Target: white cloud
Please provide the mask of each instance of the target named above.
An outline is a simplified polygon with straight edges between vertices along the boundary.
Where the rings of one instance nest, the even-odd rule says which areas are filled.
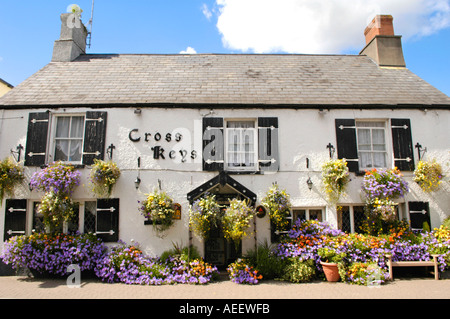
[[[212,14],[211,10],[209,10],[208,6],[205,4],[203,4],[202,7],[202,12],[207,19],[210,20],[212,16]]]
[[[361,49],[365,46],[364,29],[376,14],[391,14],[394,18],[394,29],[396,34],[401,35],[406,39],[412,37],[429,35],[439,30],[450,26],[450,0],[296,0],[215,0],[218,7],[218,18],[217,27],[222,36],[223,45],[227,48],[244,52],[267,53],[279,52],[294,53],[338,53],[351,49]]]
[[[191,47],[188,46],[186,49],[187,50],[180,51],[179,54],[195,54],[197,53],[195,49]]]

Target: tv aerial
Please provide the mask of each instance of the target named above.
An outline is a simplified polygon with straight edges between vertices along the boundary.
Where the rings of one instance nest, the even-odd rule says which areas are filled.
[[[94,6],[94,0],[92,0],[91,12],[91,16],[89,21],[88,24],[88,30],[87,43],[87,47],[89,48],[91,47],[92,31],[93,22]]]

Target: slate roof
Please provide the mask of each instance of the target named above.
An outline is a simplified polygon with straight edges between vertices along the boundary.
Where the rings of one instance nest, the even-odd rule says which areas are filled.
[[[369,57],[361,55],[294,55],[260,54],[201,54],[189,55],[175,54],[171,55],[135,54],[88,54],[78,57],[74,62],[51,62],[0,99],[0,108],[10,107],[98,105],[118,106],[134,104],[145,105],[204,105],[277,106],[295,106],[302,107],[326,105],[331,106],[382,106],[423,105],[449,108],[450,98],[405,68],[379,68]]]

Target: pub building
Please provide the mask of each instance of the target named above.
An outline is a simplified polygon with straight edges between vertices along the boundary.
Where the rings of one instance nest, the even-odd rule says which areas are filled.
[[[431,228],[438,227],[449,214],[450,202],[448,178],[435,193],[424,192],[413,180],[413,172],[420,159],[436,159],[448,175],[450,159],[450,98],[408,70],[402,53],[401,36],[394,35],[392,15],[376,16],[365,30],[366,44],[358,55],[260,54],[85,54],[87,30],[82,24],[68,22],[72,14],[61,14],[61,36],[55,43],[51,62],[0,98],[0,159],[11,156],[24,165],[25,181],[12,196],[4,198],[0,210],[1,250],[4,241],[13,236],[42,230],[42,217],[35,211],[43,193],[28,188],[31,176],[51,162],[60,161],[72,164],[81,172],[81,183],[72,195],[79,212],[69,228],[83,232],[94,232],[110,245],[122,240],[127,243],[137,242],[146,254],[157,256],[174,246],[195,245],[206,261],[224,267],[260,242],[275,243],[279,237],[271,225],[268,214],[261,207],[261,200],[272,185],[277,184],[289,194],[292,205],[291,218],[318,219],[347,232],[356,232],[363,217],[364,200],[361,190],[364,172],[376,168],[399,168],[411,188],[404,198],[399,198],[397,217],[420,229],[426,221]],[[247,199],[258,211],[247,235],[237,247],[226,241],[220,229],[213,229],[207,242],[198,238],[189,230],[189,206],[206,193],[215,194],[220,203],[226,205],[231,198]],[[139,202],[156,189],[166,192],[179,207],[172,227],[159,236],[139,210]],[[328,201],[322,183],[321,166],[331,158],[346,158],[351,180],[346,191],[335,204]],[[94,159],[112,160],[120,167],[121,175],[109,199],[96,198],[87,186]]]

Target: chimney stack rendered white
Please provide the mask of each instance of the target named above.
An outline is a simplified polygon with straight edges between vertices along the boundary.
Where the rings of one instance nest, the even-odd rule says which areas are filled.
[[[55,41],[53,51],[52,62],[69,62],[75,60],[77,57],[86,52],[86,40],[88,33],[78,14],[70,13],[61,14],[61,28],[60,39]]]

